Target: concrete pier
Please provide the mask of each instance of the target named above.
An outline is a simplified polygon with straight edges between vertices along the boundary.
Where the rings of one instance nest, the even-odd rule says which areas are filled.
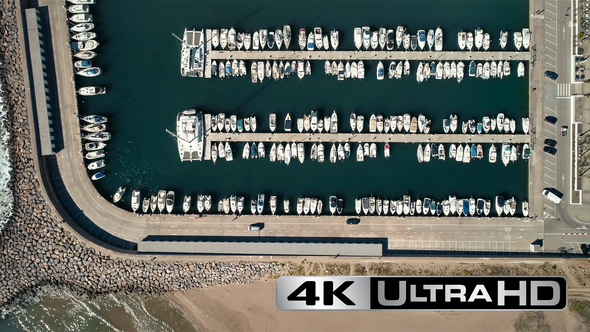
[[[519,61],[530,61],[530,54],[528,51],[522,52],[518,52],[448,51],[435,52],[425,51],[322,51],[307,51],[291,50],[279,51],[275,50],[253,51],[245,51],[211,50],[208,55],[212,59],[217,59],[226,60],[228,59],[247,60],[344,60],[357,61],[388,60],[398,61],[399,60],[422,61],[463,61],[467,67],[471,60],[478,61],[496,61],[500,60]]]
[[[422,143],[426,142],[441,143],[530,143],[530,135],[520,134],[516,135],[508,134],[482,134],[478,135],[464,134],[433,134],[373,133],[317,133],[313,134],[309,133],[253,133],[249,132],[237,133],[225,133],[213,132],[208,135],[211,141],[257,142],[259,141],[270,142],[368,142],[412,143]]]

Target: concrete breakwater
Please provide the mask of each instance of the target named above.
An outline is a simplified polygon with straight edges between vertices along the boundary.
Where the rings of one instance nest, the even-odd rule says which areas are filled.
[[[113,258],[88,246],[74,235],[44,199],[35,171],[37,164],[32,144],[25,90],[24,66],[19,37],[22,33],[18,27],[17,20],[20,10],[15,0],[3,0],[3,12],[0,18],[0,73],[8,115],[6,125],[11,137],[10,144],[10,156],[13,168],[10,186],[14,196],[13,216],[0,235],[0,319],[18,305],[27,305],[37,295],[42,295],[43,286],[57,286],[66,287],[77,293],[90,295],[121,292],[149,293],[173,291],[233,283],[248,283],[261,277],[278,273],[281,268],[275,263],[214,262],[210,261],[190,262],[160,261],[137,256],[133,259]]]

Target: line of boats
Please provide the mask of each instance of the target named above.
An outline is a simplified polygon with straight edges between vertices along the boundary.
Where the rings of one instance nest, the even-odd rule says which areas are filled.
[[[296,75],[301,79],[305,76],[311,75],[311,65],[309,61],[300,60],[291,62],[287,61],[283,62],[272,61],[272,65],[268,59],[266,62],[262,61],[252,61],[250,68],[251,68],[251,77],[252,83],[262,83],[265,78],[273,78],[274,80],[283,79],[292,75]],[[220,60],[219,65],[216,60],[212,60],[211,68],[213,76],[218,75],[220,78],[246,76],[247,74],[247,69],[244,60],[239,60],[235,59],[224,62]]]
[[[86,166],[88,170],[97,170],[106,166],[106,162],[102,159],[106,156],[104,149],[107,145],[105,142],[111,139],[111,134],[106,131],[106,124],[109,118],[98,115],[90,115],[88,116],[80,117],[80,119],[83,123],[81,126],[81,130],[87,133],[82,135],[82,139],[88,141],[83,145],[86,152],[84,158],[88,160],[93,160]],[[105,177],[105,172],[101,171],[90,176],[92,180],[98,180]]]
[[[416,34],[410,34],[404,26],[398,26],[395,30],[382,27],[375,31],[368,26],[354,28],[353,34],[354,38],[354,43],[357,49],[374,50],[380,49],[390,51],[395,49],[412,50],[425,50],[427,45],[430,51],[443,51],[443,32],[441,28],[425,30],[418,30]],[[270,50],[275,49],[280,50],[283,44],[288,51],[291,39],[291,29],[290,25],[284,25],[282,29],[271,30],[263,29],[250,33],[237,32],[233,27],[229,29],[212,29],[211,41],[214,49],[221,48],[231,50],[264,50],[266,46]],[[299,29],[298,38],[299,49],[308,51],[319,50],[329,50],[331,46],[333,50],[337,50],[339,45],[339,32],[334,29],[328,34],[324,34],[321,27],[316,27],[307,32],[305,28]],[[485,51],[489,50],[491,38],[489,33],[484,33],[483,29],[477,28],[474,33],[461,31],[458,34],[458,41],[459,49],[472,51],[474,47]],[[527,28],[523,28],[522,32],[518,31],[513,34],[514,44],[517,50],[529,48],[532,32]],[[509,34],[506,30],[501,30],[499,40],[500,48],[505,49],[507,45]]]
[[[448,198],[438,202],[430,198],[418,199],[414,202],[409,195],[404,195],[401,200],[394,200],[382,199],[378,197],[364,197],[355,200],[355,210],[357,215],[382,215],[386,216],[390,215],[405,216],[424,216],[433,215],[438,217],[445,216],[475,216],[480,217],[485,216],[489,216],[492,207],[491,200],[479,198],[458,199],[454,196],[449,196]],[[516,214],[517,204],[515,197],[506,200],[501,196],[496,196],[495,201],[495,209],[497,216],[513,216]],[[529,213],[529,204],[526,200],[521,203],[522,208],[521,212],[523,217],[528,217]]]
[[[484,150],[482,144],[465,144],[465,146],[452,143],[449,148],[448,153],[449,159],[459,162],[468,163],[473,159],[482,159],[484,156]],[[520,155],[523,160],[528,160],[530,156],[530,148],[529,144],[513,144],[503,143],[500,150],[502,161],[506,167],[511,162],[517,161]],[[428,162],[432,159],[446,160],[446,149],[444,144],[427,143],[425,144],[418,144],[417,153],[418,162]],[[496,163],[498,156],[498,151],[495,144],[492,144],[489,150],[488,159],[490,163]]]
[[[469,132],[472,134],[492,133],[497,132],[501,134],[503,130],[507,134],[515,134],[516,130],[516,120],[507,118],[503,113],[498,113],[497,117],[493,117],[484,116],[481,122],[477,122],[474,118],[467,121],[463,121],[461,130],[463,134],[467,134]],[[458,127],[457,115],[453,114],[447,119],[443,119],[443,130],[445,134],[450,132],[455,133]],[[528,134],[530,127],[530,119],[527,117],[522,117],[522,127],[524,134]]]
[[[483,29],[477,28],[474,33],[462,31],[458,33],[458,42],[460,50],[466,50],[471,51],[474,46],[478,50],[482,48],[486,51],[488,50],[491,42],[490,33],[484,33]],[[522,32],[518,31],[513,34],[513,38],[514,44],[517,50],[520,50],[521,48],[528,49],[530,44],[532,33],[529,28],[523,28]],[[505,49],[507,45],[509,33],[505,30],[500,30],[499,43],[501,48]]]
[[[157,194],[141,199],[141,194],[140,190],[133,190],[131,200],[131,208],[134,213],[141,208],[141,212],[145,213],[165,212],[172,213],[175,205],[175,191],[159,190]],[[218,201],[217,212],[224,214],[243,214],[245,206],[245,198],[242,196],[230,195],[232,196],[223,198]],[[302,214],[321,215],[323,208],[323,203],[321,199],[313,198],[297,198],[296,211],[300,215]],[[213,204],[211,195],[205,195],[199,194],[196,200],[196,206],[198,213],[210,212]],[[265,206],[265,194],[259,194],[258,197],[250,202],[250,210],[252,214],[263,214]],[[328,200],[328,206],[331,214],[341,214],[343,209],[343,200],[332,195]],[[184,213],[188,213],[192,207],[192,199],[191,195],[184,195],[182,209]],[[113,197],[113,201],[115,204],[121,201],[126,192],[126,187],[119,187]],[[269,203],[271,214],[275,215],[277,212],[277,207],[278,203],[277,196],[270,196]],[[290,214],[290,201],[287,199],[283,199],[283,208],[284,214]]]
[[[283,79],[292,75],[296,75],[301,79],[305,76],[311,75],[311,64],[309,60],[290,61],[270,61],[252,61],[250,66],[252,83],[262,83],[265,78],[271,78],[275,80]],[[465,66],[463,62],[433,61],[429,63],[420,61],[416,71],[416,81],[421,82],[426,81],[432,77],[438,80],[443,79],[456,79],[459,83],[464,79],[465,71]],[[366,68],[363,61],[335,61],[325,60],[324,70],[327,75],[334,75],[339,80],[350,79],[365,79]],[[468,76],[485,79],[494,78],[502,78],[511,74],[510,63],[506,61],[477,62],[471,61],[468,68]],[[245,61],[235,59],[224,62],[220,60],[219,65],[216,60],[212,60],[212,75],[217,75],[221,78],[247,76],[247,69]],[[407,60],[403,61],[390,61],[387,71],[387,77],[399,79],[403,76],[408,76],[411,72],[411,62]],[[382,61],[378,61],[376,69],[376,80],[383,80],[386,76],[385,66]],[[519,62],[517,70],[517,77],[525,77],[525,66],[523,62]]]
[[[77,1],[69,1],[75,3],[66,8],[70,14],[74,14],[67,19],[73,24],[70,28],[71,36],[72,41],[70,45],[74,52],[74,57],[81,59],[74,61],[74,67],[77,71],[76,74],[87,77],[94,77],[99,75],[103,72],[100,67],[93,66],[91,59],[98,55],[93,51],[100,45],[95,39],[97,35],[90,30],[94,29],[93,16],[89,14],[90,10],[89,4],[93,4],[93,1],[88,1],[81,0]],[[96,95],[106,93],[106,89],[98,87],[81,88],[78,92],[82,95]]]
[[[505,76],[509,76],[511,73],[510,65],[509,61],[505,60],[506,61],[497,61],[488,62],[480,63],[482,62],[476,63],[475,61],[471,61],[469,66],[468,73],[470,77],[482,78],[486,80],[490,78],[499,78],[501,79]],[[525,66],[523,62],[519,62],[517,69],[517,77],[524,77],[525,73]]]

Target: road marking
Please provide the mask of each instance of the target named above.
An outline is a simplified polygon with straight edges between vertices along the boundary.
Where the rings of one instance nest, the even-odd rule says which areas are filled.
[[[554,43],[546,39],[545,38],[545,42],[552,44],[557,47],[556,43]]]
[[[555,166],[557,165],[546,158],[545,161],[546,161],[554,166]]]
[[[556,181],[556,179],[552,177],[547,174],[543,175],[549,178],[554,181]]]
[[[554,211],[556,211],[556,208],[554,208],[546,204],[544,204],[544,208],[545,207]]]

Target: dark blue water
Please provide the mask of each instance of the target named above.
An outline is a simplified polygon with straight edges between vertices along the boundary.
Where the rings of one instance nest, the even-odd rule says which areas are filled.
[[[316,108],[322,117],[337,109],[340,120],[340,131],[349,131],[348,118],[351,112],[365,115],[365,131],[371,113],[424,115],[433,120],[433,132],[442,132],[442,119],[454,113],[459,115],[459,121],[504,113],[518,122],[528,113],[528,78],[516,78],[516,63],[512,63],[512,75],[504,79],[479,80],[466,76],[460,85],[454,80],[432,80],[418,85],[415,78],[416,63],[412,63],[412,74],[400,80],[377,81],[375,77],[376,62],[365,62],[366,79],[340,81],[324,74],[323,62],[312,62],[313,73],[302,80],[291,78],[276,82],[267,79],[261,84],[251,84],[250,78],[206,79],[180,77],[180,44],[172,33],[182,37],[183,29],[229,28],[233,26],[237,31],[254,31],[261,28],[276,29],[290,23],[295,38],[291,43],[291,49],[298,49],[296,36],[299,28],[321,26],[326,32],[334,28],[340,30],[340,49],[354,49],[353,27],[368,25],[375,31],[381,26],[394,29],[403,24],[413,35],[420,29],[444,29],[444,50],[457,50],[457,31],[473,31],[479,26],[492,36],[492,50],[499,50],[498,38],[501,28],[511,32],[520,30],[528,24],[528,1],[171,1],[102,1],[92,7],[98,34],[100,56],[92,60],[104,70],[98,78],[77,78],[77,85],[102,85],[108,88],[107,95],[85,98],[80,113],[109,115],[109,131],[114,135],[107,148],[107,177],[96,184],[103,197],[109,197],[122,185],[142,190],[142,195],[153,194],[159,189],[175,190],[178,195],[206,193],[213,195],[213,201],[232,194],[242,195],[249,199],[262,192],[293,200],[300,196],[315,196],[325,200],[334,194],[345,198],[345,211],[352,212],[354,198],[372,194],[391,199],[399,198],[408,192],[415,198],[426,196],[439,200],[451,194],[461,197],[492,197],[498,194],[527,199],[527,162],[519,161],[504,167],[502,163],[488,164],[485,145],[485,159],[465,164],[447,160],[421,164],[416,161],[416,144],[393,144],[390,159],[385,159],[379,144],[379,158],[358,163],[354,160],[355,143],[351,160],[336,164],[311,162],[308,154],[303,165],[294,160],[289,166],[264,160],[241,160],[242,144],[234,144],[234,161],[180,163],[175,142],[165,129],[175,131],[175,114],[191,107],[211,114],[221,112],[241,116],[257,115],[259,132],[268,131],[268,113],[277,113],[281,130],[284,117],[289,112],[294,119]],[[129,194],[121,205],[129,208]],[[514,48],[511,38],[507,49]]]

